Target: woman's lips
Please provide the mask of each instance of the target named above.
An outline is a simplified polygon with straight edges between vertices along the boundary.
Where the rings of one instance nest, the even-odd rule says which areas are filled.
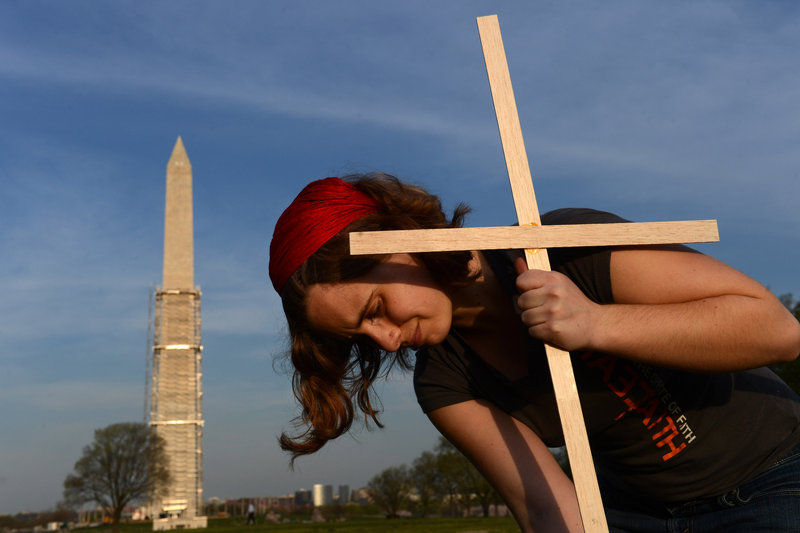
[[[419,323],[418,323],[413,336],[411,344],[414,349],[418,349],[422,344],[422,332]]]

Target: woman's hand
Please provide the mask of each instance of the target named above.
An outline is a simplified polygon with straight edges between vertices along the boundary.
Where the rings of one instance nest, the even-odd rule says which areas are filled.
[[[600,310],[600,306],[588,299],[574,283],[564,275],[555,271],[528,270],[523,259],[518,258],[514,264],[519,275],[516,282],[517,287],[521,293],[517,301],[521,319],[531,336],[567,351],[583,349],[590,346],[594,329],[597,323],[596,316]]]

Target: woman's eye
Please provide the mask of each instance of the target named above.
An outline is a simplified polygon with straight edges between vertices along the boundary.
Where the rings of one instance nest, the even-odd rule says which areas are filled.
[[[367,315],[367,319],[374,325],[376,320],[381,317],[383,311],[383,307],[382,303],[379,299],[372,308]]]

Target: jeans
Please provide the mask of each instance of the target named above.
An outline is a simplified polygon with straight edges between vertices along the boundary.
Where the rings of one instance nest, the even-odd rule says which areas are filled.
[[[781,533],[785,532],[800,533],[800,445],[798,445],[770,468],[731,491],[720,496],[662,508],[657,513],[625,508],[612,502],[605,507],[610,533]]]

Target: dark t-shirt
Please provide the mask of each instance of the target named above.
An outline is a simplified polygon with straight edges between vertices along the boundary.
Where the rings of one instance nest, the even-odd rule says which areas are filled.
[[[800,398],[766,367],[734,373],[708,374],[665,369],[601,353],[573,352],[571,357],[594,460],[605,484],[633,498],[669,503],[722,494],[767,468],[800,440]],[[528,349],[528,376],[511,381],[480,358],[454,329],[443,343],[418,351],[414,380],[417,397],[424,412],[472,399],[486,399],[532,428],[549,447],[563,445],[563,437],[542,342],[530,339]],[[610,279],[610,248],[567,248],[549,250],[552,269],[567,275],[592,300],[601,304],[613,303]],[[543,224],[564,224],[624,222],[614,215],[592,210],[564,209],[545,214]],[[515,293],[513,263],[508,252],[485,252],[486,259],[510,295]]]

